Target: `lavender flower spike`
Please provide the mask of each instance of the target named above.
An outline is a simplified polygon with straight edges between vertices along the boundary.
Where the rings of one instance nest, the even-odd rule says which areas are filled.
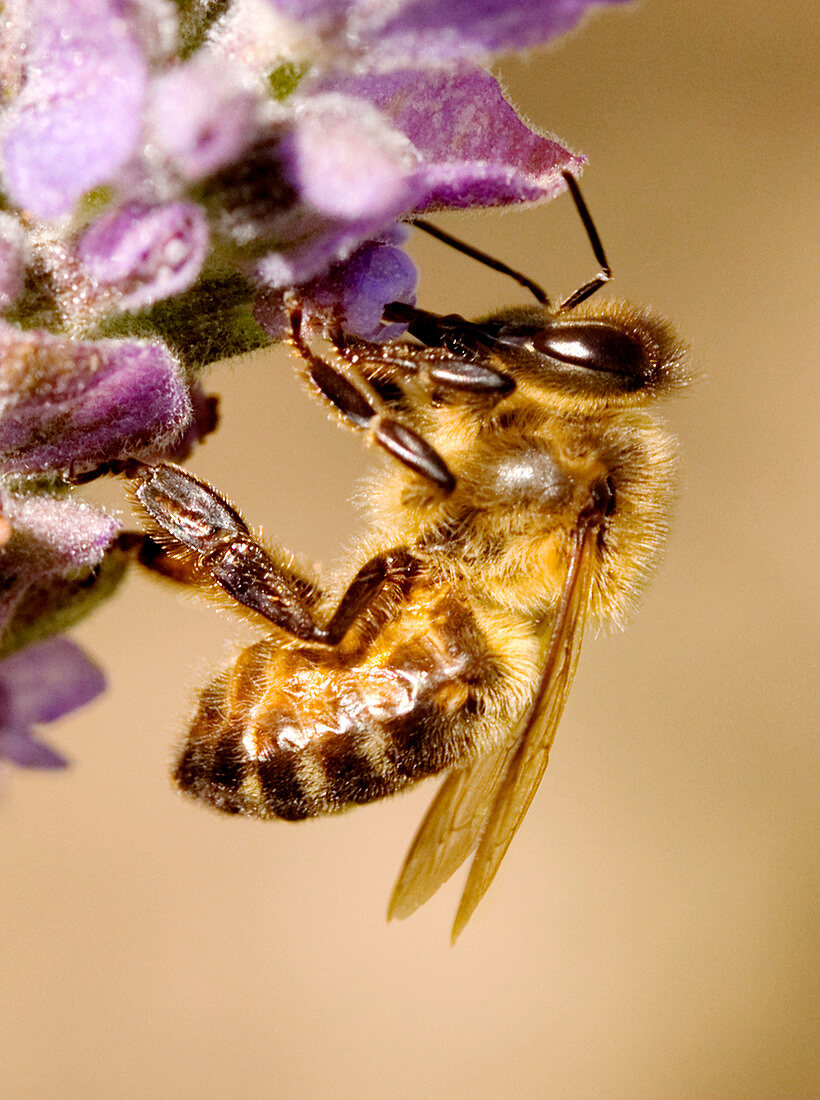
[[[26,648],[0,661],[0,757],[22,767],[51,769],[65,767],[67,762],[60,754],[34,737],[31,726],[50,722],[88,703],[104,690],[105,680],[101,671],[86,657],[78,646],[64,637],[55,637]]]

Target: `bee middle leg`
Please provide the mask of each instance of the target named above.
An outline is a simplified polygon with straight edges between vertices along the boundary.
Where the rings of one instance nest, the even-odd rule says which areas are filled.
[[[399,548],[379,554],[364,565],[350,583],[335,611],[325,625],[318,623],[313,612],[320,595],[313,585],[276,559],[257,539],[238,512],[213,488],[178,466],[161,463],[153,465],[134,464],[128,474],[135,482],[134,496],[159,530],[159,542],[150,538],[139,550],[140,561],[171,579],[201,584],[203,579],[217,585],[237,602],[302,641],[336,646],[388,582],[404,586],[417,571],[418,563],[406,550]],[[175,547],[193,560],[193,568],[183,560],[179,570],[174,570]],[[170,553],[162,553],[162,541],[170,547]],[[151,545],[159,552],[152,555]]]

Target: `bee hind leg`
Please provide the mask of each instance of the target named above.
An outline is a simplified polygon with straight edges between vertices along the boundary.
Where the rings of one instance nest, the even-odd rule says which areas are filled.
[[[398,549],[379,554],[359,570],[326,625],[319,624],[314,617],[314,608],[320,595],[315,586],[281,563],[261,544],[234,507],[211,487],[180,467],[162,463],[153,465],[133,464],[129,476],[135,481],[134,496],[160,533],[159,541],[149,538],[137,549],[142,563],[175,580],[201,584],[205,581],[216,585],[236,601],[302,641],[336,646],[387,582],[402,585],[416,572],[417,562],[406,550]],[[175,570],[174,559],[181,558],[179,569]],[[169,549],[163,551],[162,540]]]

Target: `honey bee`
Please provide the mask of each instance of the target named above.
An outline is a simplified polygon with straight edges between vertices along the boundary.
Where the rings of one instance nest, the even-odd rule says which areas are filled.
[[[575,668],[586,623],[623,623],[664,542],[675,469],[675,442],[647,407],[686,382],[683,349],[665,322],[630,305],[586,303],[612,274],[600,240],[573,176],[564,176],[600,267],[598,274],[555,307],[536,283],[423,221],[419,227],[514,279],[534,293],[537,305],[505,309],[475,323],[393,302],[384,320],[405,322],[412,338],[380,344],[354,340],[327,325],[324,356],[316,353],[297,300],[290,300],[291,339],[307,383],[340,421],[382,447],[395,461],[370,482],[366,496],[371,520],[348,569],[322,586],[280,550],[264,546],[231,504],[201,480],[173,464],[131,465],[132,491],[171,572],[186,559],[191,581],[224,593],[273,628],[204,688],[173,775],[180,790],[226,812],[294,821],[380,799],[439,772],[446,774],[405,859],[389,905],[389,917],[405,917],[423,903],[475,852],[452,932],[455,941],[488,887],[541,782]]]

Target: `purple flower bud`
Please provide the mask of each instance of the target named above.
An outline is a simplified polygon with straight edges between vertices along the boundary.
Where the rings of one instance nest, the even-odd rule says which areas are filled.
[[[395,301],[414,304],[418,274],[412,260],[393,243],[371,242],[361,247],[343,264],[336,265],[324,276],[299,288],[299,302],[306,322],[320,328],[326,323],[339,323],[347,333],[372,341],[394,340],[405,331],[406,325],[382,323],[385,304]],[[276,290],[266,290],[259,295],[254,312],[257,322],[274,337],[281,339],[288,333],[288,323],[282,293]]]
[[[4,579],[0,591],[0,640],[12,620],[20,603],[34,586],[41,592],[53,591],[53,599],[43,596],[44,611],[51,603],[63,601],[63,581],[85,577],[102,562],[119,530],[118,522],[89,504],[61,497],[13,493],[0,489],[0,512],[7,537],[0,547],[0,575]]]
[[[83,617],[113,592],[124,574],[129,558],[128,546],[119,544],[119,522],[89,504],[58,496],[13,493],[0,489],[0,580],[0,654],[6,654],[66,629]]]
[[[78,198],[88,190],[110,179],[136,148],[142,125],[141,114],[146,88],[147,75],[144,57],[130,30],[127,16],[118,13],[119,6],[111,0],[29,0],[27,12],[30,24],[23,89],[8,110],[3,149],[6,188],[12,200],[35,217],[54,218],[69,212]]]
[[[40,331],[22,331],[0,322],[0,472],[30,474],[73,468],[75,474],[107,462],[167,448],[180,435],[192,416],[187,384],[181,371],[166,349],[156,344],[127,340],[75,341]]]
[[[31,726],[37,723],[50,722],[88,703],[105,689],[105,677],[74,643],[63,637],[55,637],[32,645],[0,661],[0,756],[22,767],[58,768],[66,765],[65,759],[33,736]]]
[[[155,80],[152,88],[149,116],[157,142],[178,172],[190,182],[211,174],[237,158],[253,140],[256,127],[256,100],[251,93],[233,84],[229,73],[213,59],[195,57],[189,62],[172,69]]]
[[[78,244],[78,255],[93,277],[100,283],[116,287],[122,295],[120,306],[124,309],[137,309],[185,291],[196,280],[206,256],[208,247],[208,227],[202,210],[193,203],[171,203],[154,207],[134,202],[102,216],[85,234]]]
[[[0,549],[4,574],[13,572],[29,579],[47,574],[67,574],[91,569],[99,563],[119,530],[119,523],[87,502],[52,496],[14,493],[0,489],[0,510],[11,531],[9,539]]]
[[[385,244],[371,243],[358,250],[344,268],[341,301],[346,331],[367,340],[389,340],[397,338],[407,326],[381,323],[385,305],[392,301],[414,304],[418,273],[411,259],[401,249]]]

